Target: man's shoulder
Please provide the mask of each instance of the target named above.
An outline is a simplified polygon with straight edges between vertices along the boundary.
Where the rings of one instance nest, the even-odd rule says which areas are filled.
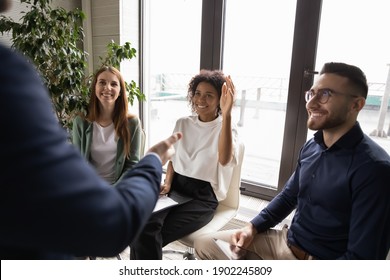
[[[323,149],[320,143],[317,142],[314,137],[305,142],[303,146],[301,148],[301,152],[309,151],[311,153],[315,151],[313,150],[323,150]]]
[[[5,46],[0,44],[0,56],[3,57],[8,56],[6,57],[11,56],[15,56],[15,52],[11,49]]]
[[[365,156],[375,162],[381,162],[390,165],[390,157],[386,150],[370,137],[366,135],[365,134],[359,146],[359,150],[360,150],[362,156]]]
[[[42,80],[39,74],[31,63],[27,59],[27,58],[15,50],[2,46],[0,46],[0,56],[1,66],[0,70],[1,80],[6,82],[5,86],[8,86],[10,90],[6,93],[10,93],[16,91],[16,88],[22,86],[26,88],[30,88],[30,90],[22,91],[29,94],[33,87],[40,87],[42,94],[47,95],[47,90],[44,88]]]
[[[2,67],[0,71],[4,72],[7,71],[7,72],[12,71],[17,67],[18,67],[22,66],[30,69],[33,69],[24,56],[15,50],[9,48],[2,45],[0,45],[0,59],[2,62],[2,66],[8,66],[6,67]],[[12,67],[8,68],[7,67],[9,66],[12,65]]]

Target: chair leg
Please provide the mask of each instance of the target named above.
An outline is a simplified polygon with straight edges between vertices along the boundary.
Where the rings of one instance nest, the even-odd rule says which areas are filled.
[[[98,259],[94,256],[89,256],[89,260],[95,260]],[[117,256],[116,254],[116,258],[119,260],[123,260],[122,259],[120,254],[119,254]]]
[[[187,247],[187,249],[185,251],[181,250],[163,250],[163,254],[182,254],[183,256],[183,260],[197,260],[196,256],[195,255],[195,251],[193,247]]]
[[[186,260],[197,260],[196,256],[195,255],[195,251],[193,247],[187,247],[187,249],[185,253],[183,255],[183,259]]]
[[[168,249],[170,250],[163,250],[163,254],[185,254],[186,252],[187,251],[178,250],[174,250]]]

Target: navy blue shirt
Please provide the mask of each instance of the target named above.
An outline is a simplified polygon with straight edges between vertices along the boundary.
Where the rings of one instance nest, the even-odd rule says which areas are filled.
[[[288,232],[288,240],[320,259],[385,259],[390,247],[390,157],[382,148],[362,132],[358,122],[354,127],[329,148],[325,147],[322,131],[318,131],[301,149],[296,170],[287,182],[283,190],[251,222],[258,232],[262,232],[276,225],[295,209],[295,214]]]

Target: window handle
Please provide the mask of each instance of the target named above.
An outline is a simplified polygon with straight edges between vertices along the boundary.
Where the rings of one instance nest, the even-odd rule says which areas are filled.
[[[309,77],[313,75],[317,74],[320,72],[313,70],[309,69],[305,69],[304,71],[304,75],[305,77]]]

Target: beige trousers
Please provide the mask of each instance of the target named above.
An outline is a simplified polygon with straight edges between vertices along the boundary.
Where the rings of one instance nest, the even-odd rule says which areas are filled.
[[[276,260],[295,260],[297,259],[293,254],[287,244],[287,225],[283,229],[279,230],[275,229],[271,229],[264,232],[260,233],[255,236],[251,245],[247,249],[256,254],[249,254],[242,259],[253,259]],[[218,260],[228,260],[233,258],[226,253],[225,253],[217,243],[215,239],[223,240],[231,244],[231,234],[237,230],[227,230],[205,235],[195,241],[194,248],[199,259]]]

